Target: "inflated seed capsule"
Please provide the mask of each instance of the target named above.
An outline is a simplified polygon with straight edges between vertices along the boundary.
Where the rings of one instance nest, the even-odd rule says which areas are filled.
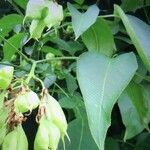
[[[18,126],[12,131],[7,134],[4,139],[2,146],[2,150],[28,150],[28,142],[25,134],[23,129],[21,125]]]
[[[49,150],[47,149],[53,150],[57,150],[58,145],[60,138],[60,131],[58,127],[53,123],[48,120],[47,119],[45,116],[41,118],[39,127],[35,138],[34,145],[34,150]]]
[[[39,99],[36,93],[31,90],[27,91],[26,91],[19,94],[15,100],[14,104],[16,109],[16,111],[18,111],[22,113],[24,113],[28,111],[31,111],[37,107],[38,107],[39,103]]]
[[[46,108],[47,112],[47,117],[51,119],[48,119],[53,122],[59,129],[61,134],[61,138],[63,139],[66,134],[67,136],[67,125],[68,127],[65,115],[61,107],[57,101],[58,100],[55,100],[52,96],[51,97],[48,93],[44,95],[43,99],[45,100],[47,109]]]
[[[46,126],[42,123],[41,122],[38,128],[38,132],[37,130],[36,136],[34,142],[34,150],[48,150],[49,144],[49,137],[48,132]]]

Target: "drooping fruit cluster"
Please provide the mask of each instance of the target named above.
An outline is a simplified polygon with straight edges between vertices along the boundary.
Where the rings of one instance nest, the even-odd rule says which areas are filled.
[[[68,138],[67,131],[67,122],[63,111],[58,102],[51,96],[49,94],[47,89],[44,89],[42,93],[41,101],[39,101],[39,99],[36,93],[29,89],[24,87],[22,87],[20,91],[10,100],[3,100],[3,105],[0,109],[1,114],[0,115],[0,146],[2,146],[2,150],[7,150],[11,149],[16,150],[20,149],[27,150],[28,148],[28,143],[24,132],[22,128],[22,122],[26,121],[26,116],[25,118],[24,113],[31,112],[31,111],[39,106],[39,110],[37,115],[37,119],[39,123],[39,127],[36,136],[34,143],[34,149],[37,150],[47,149],[56,150],[58,146],[60,139],[62,139],[64,146],[64,138],[65,134]],[[12,143],[14,143],[12,148]],[[3,97],[4,99],[4,94]]]
[[[65,135],[69,138],[67,134],[67,122],[63,111],[58,102],[51,96],[49,94],[47,90],[44,90],[41,100],[41,103],[39,108],[39,112],[37,116],[37,117],[39,121],[39,126],[37,134],[35,140],[34,146],[35,150],[39,150],[43,148],[48,149],[55,150],[57,149],[60,138],[62,139],[64,145],[64,137]],[[43,141],[43,145],[40,144],[39,141]]]

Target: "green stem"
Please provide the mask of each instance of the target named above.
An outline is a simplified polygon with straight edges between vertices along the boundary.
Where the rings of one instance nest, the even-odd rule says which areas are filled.
[[[34,73],[36,66],[37,63],[35,62],[33,62],[30,72],[27,79],[26,80],[27,85],[30,81],[31,79],[32,78],[35,76]]]
[[[48,36],[50,34],[54,32],[55,32],[56,28],[55,30],[55,28],[51,30],[44,34],[43,34],[42,38],[44,38]],[[63,24],[56,29],[59,29],[60,29],[71,24],[72,23],[68,22],[64,24]]]
[[[42,80],[34,75],[33,78],[34,79],[41,83],[42,89],[45,89],[45,86]]]
[[[118,139],[116,139],[117,142],[124,143],[132,147],[135,147],[135,145],[131,143]]]
[[[55,57],[53,58],[45,59],[36,61],[36,63],[40,63],[47,62],[54,60],[75,60],[79,57]]]
[[[65,95],[68,97],[70,96],[58,85],[55,81],[54,86],[55,84],[57,88],[58,87],[64,94]]]
[[[19,50],[12,44],[6,39],[2,36],[0,34],[0,36],[4,42],[5,42],[10,46],[20,55],[26,60],[29,62],[33,62],[34,61],[30,59]]]
[[[108,15],[102,15],[97,17],[102,18],[109,18],[113,17],[120,18],[119,16],[112,14]]]

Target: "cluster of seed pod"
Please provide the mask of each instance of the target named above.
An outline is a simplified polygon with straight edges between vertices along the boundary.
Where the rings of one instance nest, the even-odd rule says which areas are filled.
[[[37,108],[39,105],[39,111],[37,115],[37,119],[39,123],[39,126],[34,143],[34,149],[37,150],[49,150],[47,149],[55,150],[57,149],[60,139],[62,139],[64,147],[65,149],[65,144],[64,139],[65,135],[69,138],[67,134],[67,123],[64,112],[63,111],[58,102],[51,96],[49,94],[47,89],[44,89],[42,93],[41,100],[39,100],[39,98],[37,94],[28,87],[27,86],[23,86],[15,89],[15,90],[9,85],[11,85],[11,81],[8,82],[10,83],[4,82],[2,83],[4,84],[0,84],[0,88],[3,92],[0,93],[0,149],[5,150],[27,150],[28,148],[28,142],[26,136],[22,127],[22,123],[27,120],[27,115],[30,115],[33,109]],[[5,69],[3,67],[0,73],[0,80],[3,80],[3,76],[8,75],[4,72],[10,70],[11,72],[11,79],[13,78],[13,73],[11,69],[12,68]],[[10,77],[6,77],[6,78],[10,78]]]
[[[56,150],[58,146],[60,139],[62,139],[65,148],[64,139],[65,134],[69,140],[69,138],[67,134],[67,122],[63,111],[58,102],[51,96],[49,94],[47,90],[44,90],[41,100],[41,103],[39,107],[39,112],[37,116],[37,118],[39,121],[39,127],[36,136],[34,144],[34,148],[35,150],[46,149]],[[41,141],[43,142],[40,142]]]
[[[60,139],[62,139],[65,148],[64,139],[65,134],[69,140],[69,138],[67,134],[67,123],[64,112],[63,111],[58,102],[51,96],[49,94],[47,89],[44,89],[42,93],[41,99],[40,101],[37,95],[37,94],[28,88],[24,87],[22,87],[20,91],[10,100],[5,100],[3,106],[0,110],[1,111],[0,116],[0,147],[2,144],[2,150],[7,150],[12,149],[11,145],[13,142],[13,150],[24,149],[22,150],[27,150],[28,148],[28,143],[24,132],[22,128],[22,122],[27,120],[25,116],[27,112],[31,113],[33,109],[37,108],[39,105],[39,110],[37,115],[37,119],[39,123],[39,125],[38,129],[34,143],[34,149],[37,150],[47,149],[56,150],[58,146]],[[20,143],[18,145],[14,143],[18,143]]]

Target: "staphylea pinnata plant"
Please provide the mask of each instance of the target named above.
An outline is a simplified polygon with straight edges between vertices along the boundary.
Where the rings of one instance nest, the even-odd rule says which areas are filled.
[[[150,14],[149,10],[150,4],[150,0],[132,0],[122,0],[120,5],[113,4],[109,0],[109,6],[113,5],[113,10],[112,14],[101,6],[102,2],[98,1],[89,7],[85,0],[74,0],[74,2],[65,4],[51,0],[7,0],[5,5],[12,6],[7,13],[2,13],[0,21],[0,74],[0,149],[5,150],[26,150],[30,149],[39,150],[118,150],[122,149],[137,150],[150,149],[149,141],[150,139],[149,131],[150,113],[150,77],[149,73],[150,69]],[[30,131],[26,130],[26,123],[29,128],[34,127],[36,132],[32,141],[30,141]],[[34,116],[34,120],[37,126],[28,123],[30,116]],[[139,15],[139,12],[144,12],[143,16]]]

